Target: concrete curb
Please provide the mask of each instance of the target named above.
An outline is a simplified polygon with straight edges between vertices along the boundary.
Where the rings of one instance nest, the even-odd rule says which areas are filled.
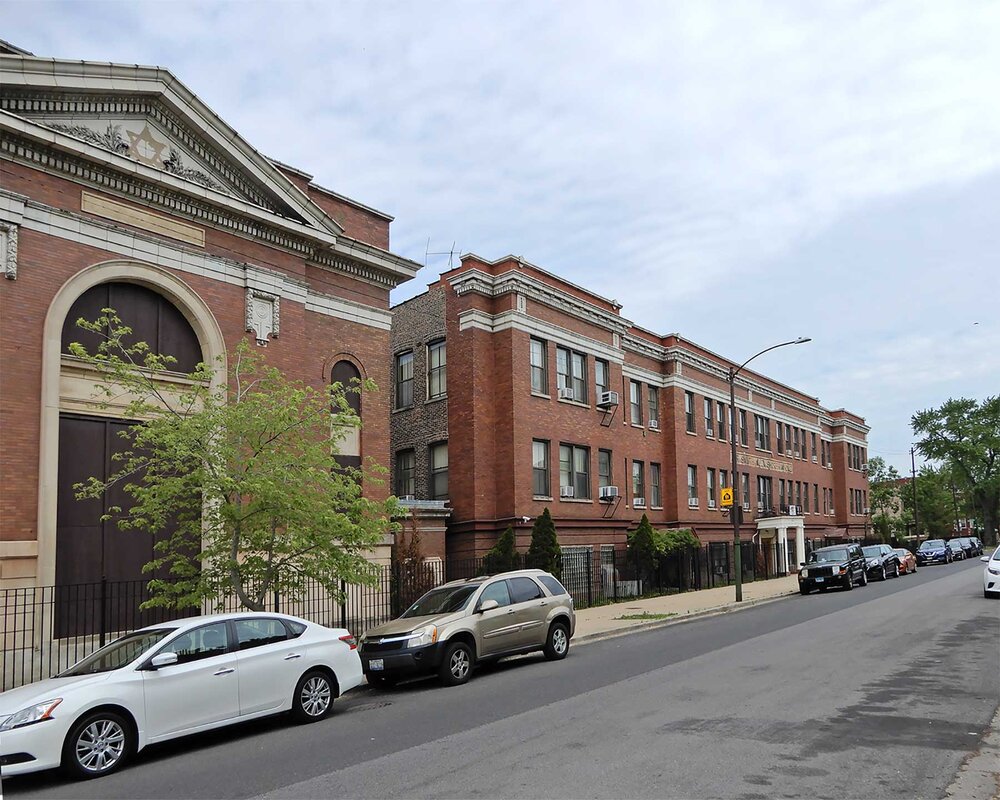
[[[981,744],[963,763],[951,784],[946,790],[945,798],[980,798],[984,800],[1000,800],[1000,707],[986,730]]]
[[[581,636],[573,636],[573,645],[582,645],[617,637],[651,630],[732,613],[786,599],[794,595],[799,595],[797,590],[774,596],[741,602],[738,606],[735,602],[661,620],[657,620],[606,631],[598,632]]]

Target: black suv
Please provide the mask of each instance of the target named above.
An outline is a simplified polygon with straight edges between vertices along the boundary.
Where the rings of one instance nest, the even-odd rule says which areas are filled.
[[[813,550],[808,562],[801,563],[798,581],[801,594],[805,595],[814,589],[824,590],[831,587],[840,587],[850,591],[856,585],[867,585],[866,560],[860,544],[846,543],[842,545],[830,546]]]
[[[884,581],[890,576],[899,578],[900,570],[899,557],[890,545],[881,544],[865,546],[862,550],[867,560],[867,570],[869,578],[878,578]]]

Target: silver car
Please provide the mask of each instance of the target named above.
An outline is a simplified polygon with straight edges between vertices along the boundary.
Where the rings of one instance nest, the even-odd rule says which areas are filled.
[[[575,614],[571,596],[554,576],[541,570],[519,570],[498,575],[451,582],[428,591],[397,619],[368,630],[359,642],[362,666],[369,683],[376,686],[390,686],[403,679],[422,675],[437,674],[445,686],[466,683],[475,664],[517,654],[541,650],[550,661],[565,658],[575,629]]]

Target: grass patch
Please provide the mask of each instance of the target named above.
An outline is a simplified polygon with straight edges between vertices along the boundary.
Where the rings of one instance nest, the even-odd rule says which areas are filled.
[[[674,612],[664,613],[658,613],[642,612],[644,613],[631,614],[627,614],[614,618],[617,620],[632,620],[649,621],[666,619],[678,615]]]

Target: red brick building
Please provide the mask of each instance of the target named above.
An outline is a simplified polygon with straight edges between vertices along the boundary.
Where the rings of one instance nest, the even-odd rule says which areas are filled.
[[[390,216],[313,183],[310,175],[263,156],[167,70],[150,67],[36,58],[4,45],[0,56],[0,294],[0,588],[138,578],[152,542],[101,523],[99,508],[73,500],[72,483],[108,468],[119,421],[114,408],[101,410],[93,402],[93,377],[67,352],[67,341],[80,338],[72,322],[110,302],[144,339],[179,358],[179,369],[224,355],[248,334],[286,374],[318,385],[359,375],[390,388],[390,289],[413,276],[419,266],[388,251]],[[363,433],[343,445],[344,459],[355,464],[364,455],[389,463],[389,391],[364,397]],[[183,379],[178,373],[162,374],[164,383]],[[387,487],[372,486],[370,492],[385,495]]]
[[[720,505],[721,488],[731,485],[729,360],[675,334],[662,336],[640,328],[621,316],[619,305],[512,256],[491,262],[469,254],[421,295],[394,307],[393,347],[395,362],[392,435],[394,489],[398,494],[447,500],[452,510],[447,543],[448,556],[482,555],[508,525],[515,525],[522,550],[527,544],[532,520],[549,507],[563,547],[620,547],[645,512],[656,527],[692,527],[703,542],[731,538],[731,521]],[[812,396],[746,369],[736,380],[738,463],[745,510],[742,536],[790,542],[790,562],[808,539],[863,536],[867,504],[866,427],[863,418],[844,410],[827,410]]]

